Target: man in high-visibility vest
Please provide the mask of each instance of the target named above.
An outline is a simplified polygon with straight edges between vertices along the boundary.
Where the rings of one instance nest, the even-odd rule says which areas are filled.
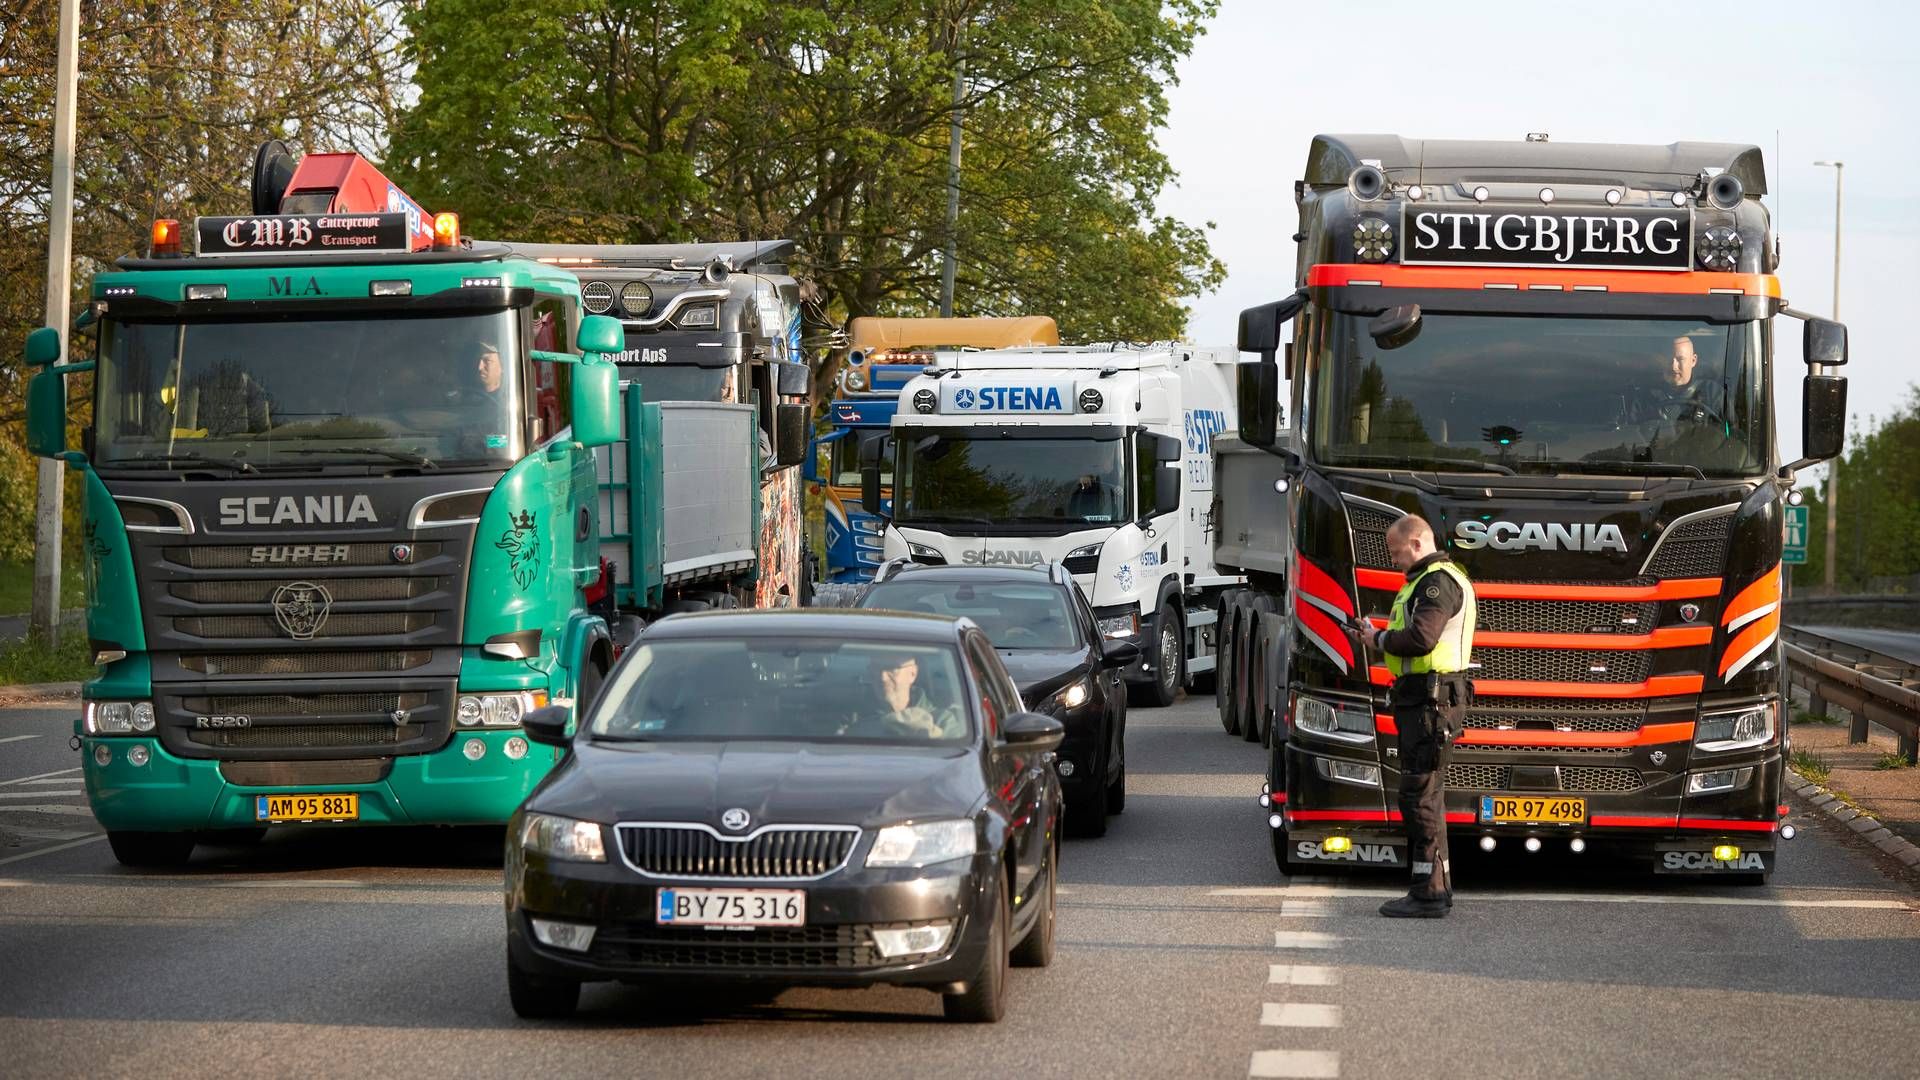
[[[1397,519],[1387,531],[1387,545],[1394,565],[1405,572],[1405,581],[1394,600],[1388,629],[1356,628],[1355,637],[1381,653],[1394,679],[1391,692],[1392,713],[1398,728],[1399,804],[1408,831],[1413,883],[1408,896],[1384,903],[1380,914],[1398,918],[1440,918],[1449,913],[1452,898],[1445,814],[1444,780],[1454,739],[1462,730],[1472,689],[1467,677],[1476,616],[1475,592],[1465,573],[1437,548],[1430,524],[1417,515]]]

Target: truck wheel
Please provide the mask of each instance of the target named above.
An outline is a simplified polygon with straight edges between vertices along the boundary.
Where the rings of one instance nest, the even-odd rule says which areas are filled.
[[[1216,612],[1215,649],[1215,677],[1213,686],[1217,712],[1225,726],[1227,704],[1232,675],[1230,663],[1231,619],[1233,608],[1224,596]]]
[[[1288,860],[1288,851],[1290,847],[1289,832],[1283,828],[1269,828],[1272,851],[1276,868],[1282,876],[1290,876],[1291,870]]]
[[[188,861],[197,839],[192,833],[139,832],[132,831],[108,831],[109,845],[121,865],[140,868],[172,868],[182,866]]]
[[[1216,699],[1222,726],[1227,735],[1239,735],[1240,717],[1238,694],[1242,671],[1239,659],[1242,632],[1244,625],[1245,606],[1236,600],[1227,605],[1218,663],[1222,666],[1220,676],[1216,684]]]
[[[1264,616],[1256,612],[1249,637],[1249,653],[1250,661],[1247,671],[1248,693],[1248,711],[1242,722],[1242,737],[1249,742],[1261,742],[1268,709],[1268,660],[1269,631]]]
[[[1163,707],[1173,704],[1184,683],[1185,651],[1184,626],[1176,608],[1167,606],[1162,608],[1157,622],[1156,666],[1155,679],[1150,688],[1150,699],[1153,704]]]

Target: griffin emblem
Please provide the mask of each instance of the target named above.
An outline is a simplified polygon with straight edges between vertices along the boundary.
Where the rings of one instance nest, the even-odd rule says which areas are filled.
[[[510,560],[510,571],[519,588],[525,590],[531,587],[539,568],[538,531],[534,513],[522,510],[518,516],[510,517],[510,527],[495,543],[495,547],[508,553]]]

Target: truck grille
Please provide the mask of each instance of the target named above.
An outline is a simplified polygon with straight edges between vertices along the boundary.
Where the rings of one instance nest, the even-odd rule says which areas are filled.
[[[1591,683],[1637,683],[1646,679],[1651,661],[1645,650],[1591,650],[1496,648],[1475,648],[1471,659],[1479,667],[1470,673],[1474,680]]]
[[[1557,770],[1560,784],[1559,790],[1568,792],[1619,793],[1636,791],[1645,785],[1642,775],[1638,769],[1616,766],[1563,766]],[[1511,784],[1511,767],[1504,765],[1456,762],[1448,765],[1445,782],[1449,788],[1463,790],[1503,790]]]
[[[1647,567],[1647,572],[1660,578],[1699,577],[1717,577],[1725,572],[1726,549],[1734,514],[1726,513],[1689,522],[1663,535]]]
[[[617,829],[624,857],[633,868],[651,876],[683,878],[770,879],[817,878],[833,872],[846,862],[860,836],[857,826],[824,826],[770,829],[743,840],[723,839],[703,829],[691,826],[621,825]]]
[[[1473,743],[1469,744],[1459,744],[1456,748],[1457,752],[1529,754],[1589,754],[1607,756],[1619,756],[1631,754],[1631,749],[1624,747],[1562,746],[1556,745],[1497,745]]]
[[[881,961],[868,926],[856,924],[757,929],[750,931],[719,932],[695,928],[660,927],[649,923],[603,926],[594,938],[593,955],[596,962],[611,967],[714,969],[854,969],[877,966]]]
[[[376,783],[386,778],[392,759],[384,757],[313,761],[222,761],[218,767],[222,777],[229,784],[246,787],[261,787]]]
[[[1477,629],[1490,632],[1578,634],[1601,633],[1642,634],[1654,629],[1658,611],[1657,602],[1629,603],[1578,601],[1487,599],[1477,602]]]
[[[163,556],[170,562],[194,569],[280,569],[295,573],[317,568],[366,566],[393,569],[396,565],[393,559],[393,544],[386,542],[359,542],[340,545],[319,545],[327,547],[345,547],[345,557],[324,562],[255,560],[256,551],[289,545],[203,545],[167,547]],[[443,545],[439,540],[412,544],[411,563],[424,562],[441,554]]]
[[[349,693],[334,692],[310,694],[273,694],[190,696],[181,698],[181,707],[188,712],[199,714],[247,715],[256,719],[267,717],[331,716],[379,716],[384,720],[396,709],[416,709],[428,703],[429,695],[423,692],[405,693]]]
[[[432,627],[437,619],[433,613],[388,612],[331,614],[312,636],[318,638],[374,636],[412,633]],[[285,639],[290,636],[273,615],[176,616],[172,625],[178,633],[198,638],[221,639]]]
[[[441,579],[433,577],[385,577],[381,578],[324,578],[323,583],[334,602],[410,600],[435,591],[441,586]],[[277,578],[173,583],[168,590],[177,598],[198,603],[219,604],[270,604],[276,591],[285,583]]]
[[[1507,787],[1511,771],[1509,767],[1502,765],[1455,762],[1448,765],[1445,777],[1445,784],[1449,789],[1470,790],[1498,790]]]
[[[1633,732],[1641,728],[1645,706],[1642,702],[1571,698],[1482,696],[1468,712],[1465,726],[1471,729],[1494,730],[1505,728],[1538,730],[1563,729],[1580,732]]]
[[[431,650],[304,650],[296,653],[255,653],[188,654],[179,656],[179,664],[184,669],[217,676],[226,675],[372,674],[405,671],[425,666],[433,660]]]
[[[384,723],[359,723],[355,724],[300,724],[263,726],[233,729],[189,730],[186,734],[190,742],[201,747],[257,750],[303,750],[371,747],[389,747],[418,738],[422,730],[419,726]]]
[[[1349,503],[1347,507],[1353,530],[1355,564],[1360,567],[1382,569],[1393,569],[1386,542],[1386,533],[1395,518],[1382,511]]]

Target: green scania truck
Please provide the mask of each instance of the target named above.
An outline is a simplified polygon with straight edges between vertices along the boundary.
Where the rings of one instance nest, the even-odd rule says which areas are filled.
[[[755,595],[762,445],[753,404],[647,402],[610,358],[626,346],[616,319],[583,313],[578,276],[501,247],[462,240],[454,214],[429,215],[357,155],[310,155],[295,166],[273,146],[256,162],[253,215],[196,220],[196,253],[186,256],[179,222],[156,222],[151,253],[97,276],[69,358],[52,328],[29,337],[29,449],[83,472],[88,637],[100,675],[85,685],[76,731],[90,803],[121,863],[177,865],[208,835],[251,837],[278,823],[502,824],[557,756],[525,739],[519,718],[545,703],[589,703],[626,635],[656,616],[722,596]],[[67,446],[67,378],[92,371],[92,415],[76,450]],[[604,582],[608,545],[625,557],[618,603]],[[606,505],[619,505],[617,527],[602,530]]]

